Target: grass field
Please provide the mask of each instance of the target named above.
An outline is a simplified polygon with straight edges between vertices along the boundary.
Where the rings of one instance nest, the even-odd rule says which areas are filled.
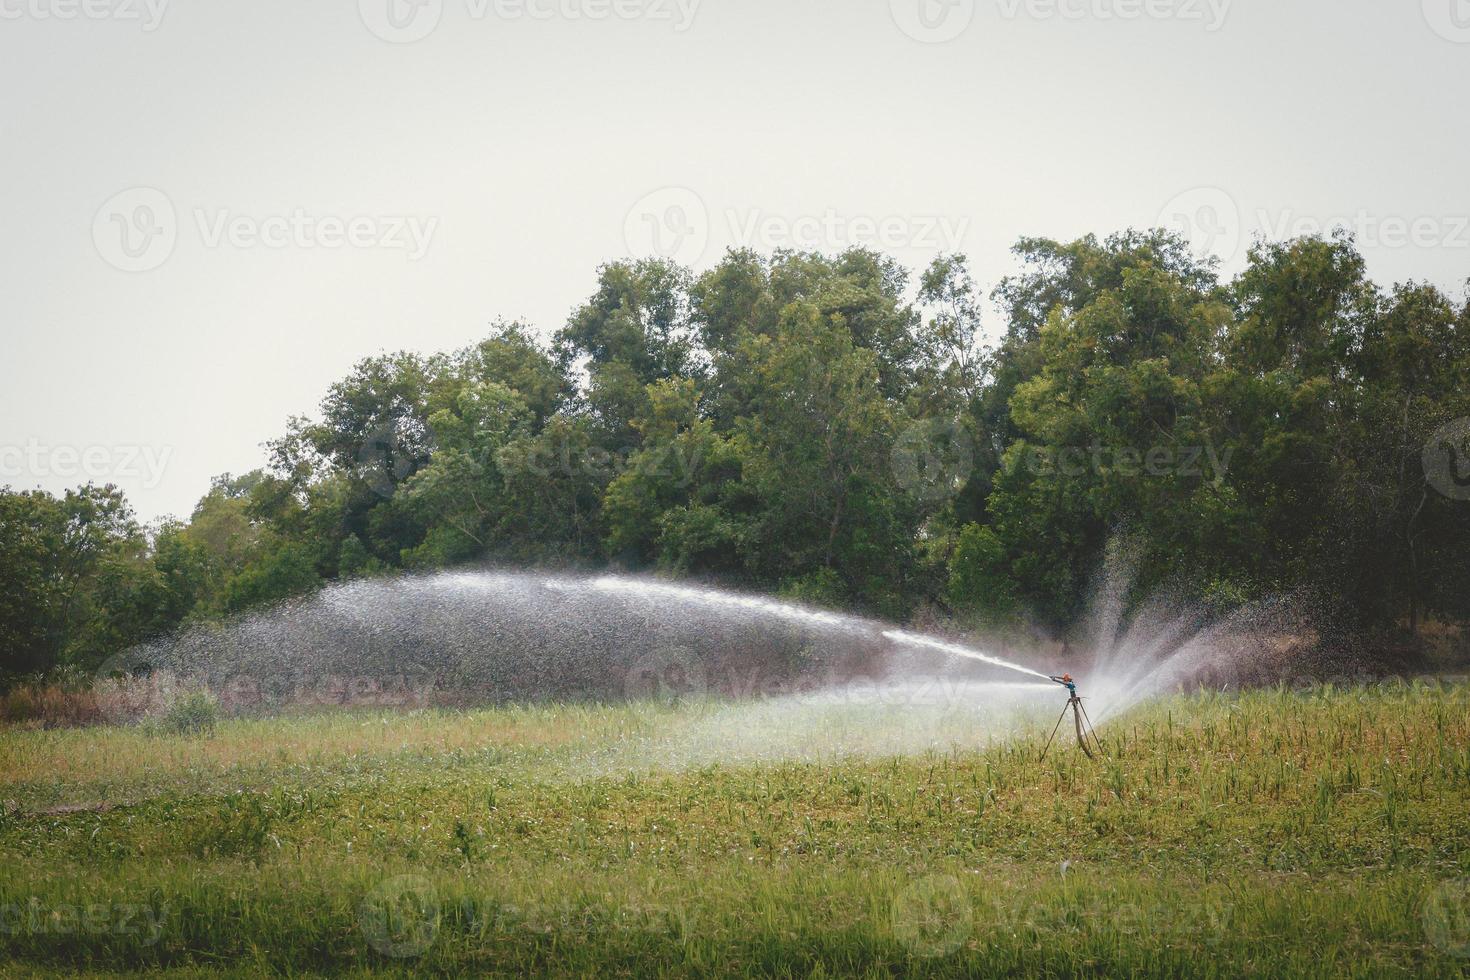
[[[106,974],[170,966],[183,975],[262,972],[871,975],[1464,976],[1470,969],[1470,693],[1463,686],[1397,686],[1172,698],[1137,707],[1102,728],[1110,759],[1091,763],[1073,748],[1038,760],[1053,714],[1022,720],[1019,737],[904,756],[823,757],[822,730],[802,730],[806,759],[711,764],[708,756],[660,754],[718,708],[706,704],[523,708],[463,713],[322,713],[269,720],[227,720],[205,737],[163,736],[135,728],[0,731],[0,972],[28,976],[61,968]],[[833,743],[904,720],[901,709],[842,716]]]

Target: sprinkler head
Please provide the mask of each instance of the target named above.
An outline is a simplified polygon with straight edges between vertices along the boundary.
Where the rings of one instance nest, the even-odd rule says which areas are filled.
[[[1065,706],[1041,756],[1043,762],[1069,710],[1073,716],[1074,726],[1079,746],[1085,755],[1090,759],[1104,753],[1101,744],[1088,718],[1081,698],[1077,691],[1076,684],[1070,674],[1051,675],[1050,680],[1065,687],[1069,693],[1069,699]]]

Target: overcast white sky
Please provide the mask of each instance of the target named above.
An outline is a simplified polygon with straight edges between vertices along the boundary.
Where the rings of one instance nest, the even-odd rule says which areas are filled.
[[[592,287],[599,262],[657,249],[706,267],[730,244],[883,247],[916,268],[942,250],[964,250],[986,288],[1012,267],[1007,250],[1019,235],[1068,237],[1164,223],[1182,227],[1236,268],[1252,233],[1292,234],[1338,220],[1355,224],[1375,279],[1427,278],[1460,297],[1470,269],[1470,147],[1464,105],[1470,89],[1470,0],[360,0],[172,0],[0,0],[0,313],[7,340],[0,400],[0,483],[58,491],[90,478],[122,485],[144,519],[188,514],[214,474],[254,469],[290,414],[313,412],[326,387],[361,357],[385,349],[445,350],[475,341],[496,317],[522,318],[549,335]]]

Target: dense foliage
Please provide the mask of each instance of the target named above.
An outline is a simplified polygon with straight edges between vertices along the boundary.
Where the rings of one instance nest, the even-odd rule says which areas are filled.
[[[501,324],[479,345],[449,354],[368,357],[327,393],[317,419],[293,419],[262,471],[218,478],[188,520],[142,529],[115,488],[86,486],[59,499],[40,492],[0,492],[0,676],[95,665],[112,652],[191,620],[217,618],[343,579],[476,562],[655,569],[903,618],[924,605],[995,626],[1020,624],[1056,637],[1074,626],[1108,542],[1128,539],[1142,592],[1163,587],[1219,608],[1291,589],[1324,598],[1324,615],[1351,627],[1412,630],[1428,616],[1459,621],[1470,613],[1470,503],[1437,491],[1426,473],[1426,445],[1459,478],[1470,478],[1470,446],[1430,443],[1445,423],[1470,415],[1470,307],[1418,282],[1380,291],[1347,238],[1257,244],[1243,273],[1228,283],[1168,234],[1131,232],[1100,240],[1019,242],[1023,273],[1002,281],[992,295],[1007,322],[994,349],[979,346],[983,300],[961,256],[940,258],[915,281],[894,261],[861,249],[839,255],[733,252],[701,275],[660,260],[612,263],[548,348],[521,324]]]

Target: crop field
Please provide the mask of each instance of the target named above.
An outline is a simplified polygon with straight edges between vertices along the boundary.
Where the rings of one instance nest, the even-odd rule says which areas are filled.
[[[25,977],[62,969],[102,975],[168,969],[187,976],[241,973],[888,976],[894,975],[1465,976],[1470,957],[1470,687],[1423,683],[1170,697],[1145,703],[1100,726],[1108,758],[1090,761],[1065,742],[1040,759],[1054,713],[1017,718],[1015,735],[965,742],[963,712],[933,730],[934,746],[918,753],[836,752],[857,734],[905,724],[901,709],[854,709],[803,731],[804,754],[778,744],[767,756],[667,751],[724,706],[698,702],[607,707],[546,706],[462,712],[323,711],[268,719],[227,719],[200,735],[161,734],[144,726],[0,732],[0,973]],[[749,745],[780,733],[726,726],[729,739]]]

